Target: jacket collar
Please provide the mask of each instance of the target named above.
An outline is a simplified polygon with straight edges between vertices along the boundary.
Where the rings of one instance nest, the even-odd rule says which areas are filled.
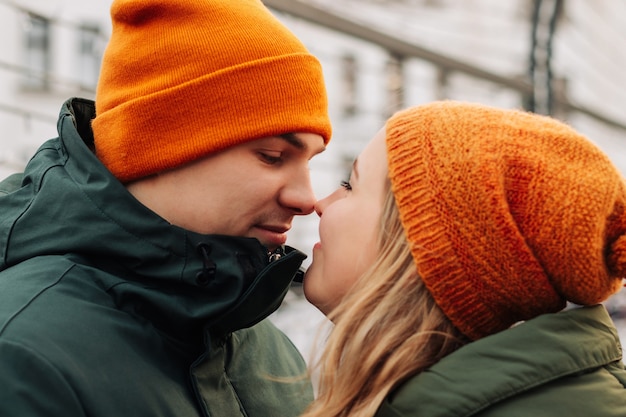
[[[621,360],[622,354],[618,334],[605,308],[599,305],[591,307],[578,308],[557,313],[543,315],[514,327],[473,342],[444,358],[429,369],[410,379],[394,392],[380,407],[377,416],[398,417],[420,414],[432,417],[447,417],[453,409],[456,416],[469,416],[502,400],[562,377],[597,368]]]

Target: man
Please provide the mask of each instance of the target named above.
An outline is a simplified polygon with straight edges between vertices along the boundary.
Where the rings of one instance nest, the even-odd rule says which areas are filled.
[[[305,255],[283,244],[294,216],[312,213],[314,201],[307,162],[326,147],[331,134],[320,62],[257,0],[114,0],[111,11],[113,31],[103,62],[95,103],[82,99],[70,99],[62,108],[58,125],[59,137],[43,144],[18,181],[13,176],[0,185],[0,416],[134,416],[297,416],[313,397],[303,360],[287,338],[265,319],[279,306]]]

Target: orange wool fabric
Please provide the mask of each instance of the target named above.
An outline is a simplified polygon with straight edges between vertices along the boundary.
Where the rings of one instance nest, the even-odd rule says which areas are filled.
[[[290,31],[258,0],[115,0],[111,6],[112,35],[104,56],[96,97],[97,115],[92,124],[97,156],[117,178],[126,182],[179,166],[230,146],[262,137],[292,132],[318,133],[328,142],[331,135],[326,92],[320,63]]]
[[[619,289],[626,274],[626,185],[623,177],[605,155],[587,139],[566,125],[553,119],[520,111],[498,109],[474,104],[444,101],[404,110],[393,116],[386,125],[389,173],[397,204],[418,272],[437,303],[459,330],[472,339],[481,338],[542,314],[562,310],[568,301],[582,305],[591,305],[604,301]]]

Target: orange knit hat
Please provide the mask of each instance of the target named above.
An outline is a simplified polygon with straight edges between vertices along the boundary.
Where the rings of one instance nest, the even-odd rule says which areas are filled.
[[[92,123],[97,156],[117,178],[126,182],[179,166],[230,146],[262,137],[294,132],[316,133],[322,136],[327,144],[331,134],[325,87],[320,63],[288,29],[258,0],[115,0],[111,7],[112,35],[104,56],[96,97],[97,116]]]
[[[595,145],[566,125],[551,118],[513,110],[503,110],[472,104],[443,101],[398,112],[386,124],[389,175],[400,215],[418,272],[437,303],[459,330],[472,339],[477,339],[509,327],[515,323],[564,308],[567,301],[582,305],[597,304],[618,291],[626,274],[626,185],[624,179],[605,155]]]

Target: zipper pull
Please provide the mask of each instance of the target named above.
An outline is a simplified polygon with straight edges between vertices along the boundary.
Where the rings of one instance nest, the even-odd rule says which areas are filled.
[[[272,252],[268,252],[268,259],[269,263],[271,263],[278,260],[282,258],[282,257],[285,253],[283,247],[281,246]]]

